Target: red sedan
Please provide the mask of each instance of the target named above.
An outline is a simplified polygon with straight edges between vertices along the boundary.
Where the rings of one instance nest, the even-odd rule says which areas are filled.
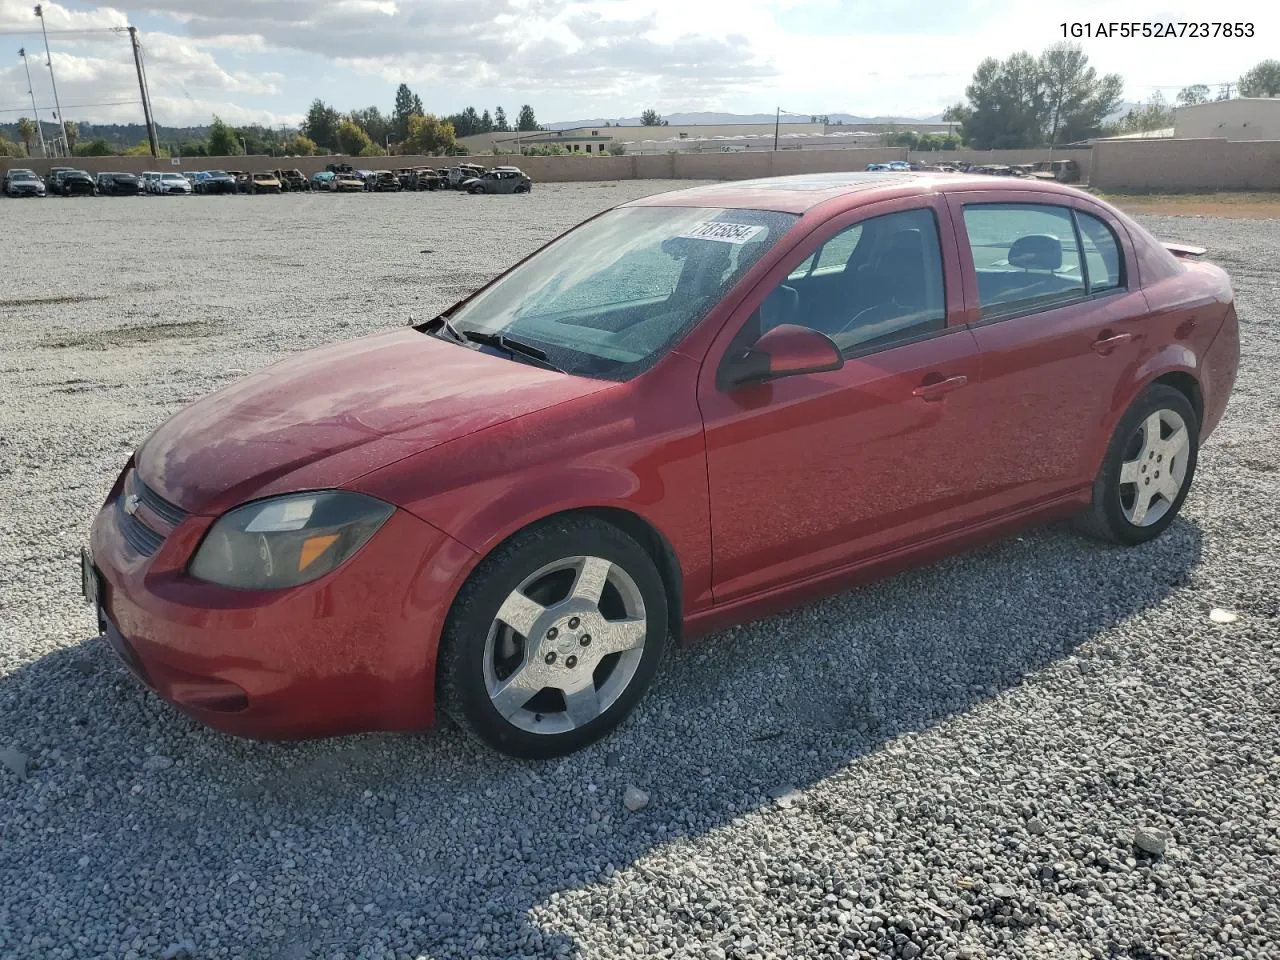
[[[1229,278],[1192,248],[1160,243],[1129,218],[1085,192],[1049,183],[947,175],[825,174],[704,186],[631,202],[579,225],[433,321],[301,354],[190,405],[156,430],[130,459],[96,520],[84,565],[85,588],[114,649],[151,688],[194,718],[235,735],[282,738],[429,727],[438,705],[477,737],[510,754],[545,757],[583,747],[621,722],[653,679],[669,634],[682,640],[785,608],[1030,525],[1074,514],[1091,533],[1127,545],[1153,539],[1172,523],[1193,479],[1199,445],[1221,419],[1237,371],[1238,330]]]

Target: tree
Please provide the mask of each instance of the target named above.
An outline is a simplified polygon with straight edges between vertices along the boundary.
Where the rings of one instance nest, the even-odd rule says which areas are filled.
[[[408,123],[410,115],[421,114],[421,102],[405,83],[401,83],[396,92],[391,124],[393,138],[398,141],[404,141],[409,135]]]
[[[494,130],[498,132],[509,132],[510,128],[507,119],[504,108],[499,106],[495,109],[494,118]]]
[[[517,130],[524,132],[535,131],[540,128],[536,120],[533,108],[529,104],[524,104],[520,109],[517,120]]]
[[[9,141],[0,131],[0,157],[22,157],[24,154],[23,148],[20,144]]]
[[[1239,80],[1240,97],[1280,97],[1280,60],[1270,59],[1262,61],[1241,76]]]
[[[232,128],[215,115],[209,129],[208,144],[208,156],[230,156],[238,154],[241,150]]]
[[[73,152],[75,156],[109,156],[114,154],[110,144],[104,138],[97,138],[86,143],[77,144],[74,148]]]
[[[1195,84],[1183,88],[1176,96],[1176,101],[1179,106],[1187,106],[1205,103],[1209,101],[1209,86],[1202,84]]]
[[[353,156],[360,156],[367,147],[372,146],[372,142],[367,134],[358,124],[348,117],[340,122],[336,132],[337,145],[342,154]]]
[[[443,121],[432,115],[414,114],[409,119],[409,133],[403,145],[409,153],[421,155],[452,154],[457,148],[456,134],[452,124],[447,121]]]
[[[650,108],[643,111],[641,118],[641,126],[658,126],[662,125],[662,120],[656,110]]]
[[[187,140],[180,145],[179,152],[182,157],[204,157],[209,155],[207,140]]]
[[[489,110],[485,109],[480,119],[480,133],[489,133],[493,131],[493,123]]]
[[[1130,110],[1120,122],[1119,128],[1122,133],[1144,132],[1173,126],[1173,112],[1161,92],[1157,89],[1147,102],[1134,109]]]
[[[75,148],[79,133],[78,123],[71,121],[64,121],[63,128],[68,148],[74,153]]]
[[[349,118],[363,129],[371,141],[381,146],[385,144],[392,133],[395,121],[394,117],[390,120],[383,116],[377,106],[372,106],[359,110],[353,111]],[[395,139],[402,139],[398,135]]]
[[[19,137],[22,141],[26,151],[27,156],[31,156],[33,143],[39,131],[35,122],[31,118],[21,117],[17,122],[17,132]]]
[[[301,134],[297,134],[284,140],[281,145],[281,150],[283,154],[291,156],[309,156],[316,155],[318,148],[315,142]]]
[[[1120,102],[1123,90],[1123,79],[1117,74],[1109,74],[1099,77],[1079,45],[1060,43],[1050,47],[1041,55],[1040,62],[1043,77],[1047,123],[1044,127],[1045,138],[1050,145],[1073,142],[1095,136],[1100,130],[1107,116],[1111,114]]]
[[[1117,74],[1097,75],[1078,46],[1058,43],[1036,58],[1025,52],[1015,53],[1003,62],[991,57],[981,61],[966,91],[966,103],[954,105],[943,114],[945,120],[960,123],[962,140],[979,149],[1036,147],[1046,142],[1051,144],[1072,142],[1094,136],[1101,130],[1104,121],[1120,101],[1124,81]]]
[[[624,144],[617,142],[610,142],[607,147],[608,153],[612,156],[620,156],[625,155],[625,148]]]
[[[338,149],[338,129],[342,119],[336,110],[318,98],[312,102],[302,126],[302,133],[317,144],[331,150]]]

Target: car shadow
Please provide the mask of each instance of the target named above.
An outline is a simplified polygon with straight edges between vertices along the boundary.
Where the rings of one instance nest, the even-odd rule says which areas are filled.
[[[38,915],[44,903],[80,903],[90,883],[119,936],[94,946],[114,955],[137,937],[156,946],[191,941],[195,958],[211,953],[300,959],[335,950],[441,956],[569,956],[581,951],[575,938],[537,919],[554,896],[606,880],[663,844],[708,833],[822,781],[905,732],[926,729],[1050,671],[1075,670],[1086,687],[1092,657],[1109,655],[1105,638],[1080,657],[1077,648],[1192,582],[1201,551],[1200,529],[1181,518],[1157,542],[1126,550],[1084,541],[1059,524],[774,617],[723,632],[690,649],[672,650],[651,693],[621,730],[601,743],[563,760],[528,763],[497,757],[448,727],[424,735],[371,735],[304,743],[261,743],[230,738],[196,726],[136,684],[98,638],[65,647],[0,678],[0,747],[13,746],[31,757],[25,781],[0,768],[0,840],[11,854],[0,870],[10,915]],[[649,793],[649,806],[632,814],[621,802],[631,784]],[[255,919],[249,926],[235,902],[251,904]],[[168,906],[156,921],[156,890]]]

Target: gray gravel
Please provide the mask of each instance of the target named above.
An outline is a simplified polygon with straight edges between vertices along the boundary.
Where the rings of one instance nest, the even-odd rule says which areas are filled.
[[[668,184],[541,185],[528,199],[436,195],[5,202],[0,322],[0,956],[25,958],[820,957],[1275,957],[1280,937],[1280,598],[1280,343],[1277,222],[1180,218],[1146,221],[1159,234],[1209,245],[1238,282],[1245,368],[1226,421],[1207,448],[1183,518],[1158,542],[1133,550],[1107,549],[1054,526],[722,635],[670,658],[652,694],[617,736],[565,761],[524,765],[475,750],[459,733],[361,737],[302,744],[257,744],[204,731],[140,689],[94,639],[73,562],[91,516],[130,449],[165,415],[216,386],[301,348],[428,316],[565,226],[609,204]],[[1238,614],[1230,624],[1209,619],[1213,608]]]

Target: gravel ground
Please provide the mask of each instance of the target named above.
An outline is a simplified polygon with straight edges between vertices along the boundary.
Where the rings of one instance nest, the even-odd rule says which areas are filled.
[[[199,728],[138,687],[96,638],[79,599],[75,558],[92,516],[128,452],[170,411],[216,386],[301,348],[428,316],[575,220],[668,183],[540,186],[528,199],[445,195],[6,202],[0,288],[0,957],[66,958],[735,957],[1259,957],[1280,955],[1280,665],[1280,328],[1277,221],[1147,219],[1157,234],[1207,244],[1237,281],[1244,351],[1242,376],[1226,420],[1205,450],[1183,517],[1159,541],[1134,550],[1104,548],[1056,526],[721,635],[670,658],[654,690],[617,736],[565,761],[523,764],[478,751],[454,731],[273,745],[236,740]]]

